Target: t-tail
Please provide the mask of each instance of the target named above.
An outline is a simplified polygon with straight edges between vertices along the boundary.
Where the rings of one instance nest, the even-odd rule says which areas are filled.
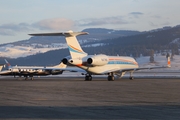
[[[71,57],[72,58],[81,58],[87,56],[87,53],[84,52],[81,47],[76,37],[76,36],[81,35],[86,35],[89,33],[85,32],[74,32],[70,30],[70,31],[62,33],[40,33],[30,34],[28,35],[35,36],[65,36],[66,40],[69,50]]]
[[[76,36],[81,35],[88,34],[85,32],[79,32],[67,31],[70,33],[66,33],[65,36],[66,40],[69,50],[71,57],[72,58],[81,58],[87,56],[87,53],[84,52],[81,47],[76,37]]]
[[[4,59],[8,67],[9,70],[11,67],[12,67],[9,62],[5,59]]]

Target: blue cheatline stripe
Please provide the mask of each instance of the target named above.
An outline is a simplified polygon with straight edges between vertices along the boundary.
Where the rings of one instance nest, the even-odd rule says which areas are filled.
[[[136,65],[134,63],[130,62],[118,61],[109,61],[108,64],[121,64],[132,65]]]
[[[78,51],[74,49],[69,46],[68,47],[71,52],[74,52],[82,54],[86,54],[86,53]]]

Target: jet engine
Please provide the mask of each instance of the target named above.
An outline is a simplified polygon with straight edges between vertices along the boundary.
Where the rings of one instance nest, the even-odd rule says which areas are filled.
[[[71,58],[72,57],[68,56],[66,57],[61,60],[63,63],[63,64],[68,65],[69,63],[68,62]]]
[[[12,72],[19,72],[19,70],[15,68],[8,69]]]
[[[63,58],[62,60],[63,64],[67,64],[68,62],[67,58]]]
[[[108,56],[104,55],[95,55],[87,59],[87,63],[90,65],[97,66],[101,66],[106,65],[109,61],[109,60]]]

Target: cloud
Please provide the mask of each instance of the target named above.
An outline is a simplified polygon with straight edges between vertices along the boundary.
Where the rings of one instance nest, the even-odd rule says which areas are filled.
[[[144,13],[138,12],[137,12],[132,12],[128,14],[131,15],[136,18],[140,18],[138,17],[144,15]]]
[[[15,35],[15,32],[20,32],[29,31],[30,30],[29,25],[30,24],[24,23],[15,24],[13,23],[8,23],[10,24],[6,24],[0,25],[0,35],[11,36]]]
[[[6,29],[4,29],[0,28],[0,35],[5,36],[14,36],[15,35],[13,31]]]
[[[127,24],[128,22],[127,21],[122,18],[124,17],[118,16],[114,16],[116,17],[112,17],[98,18],[93,18],[85,19],[77,21],[77,25],[82,26],[94,26],[109,25],[114,25],[119,24],[117,25],[122,24]]]
[[[168,21],[161,24],[161,25],[165,26],[170,25],[170,21],[169,23]]]
[[[150,17],[160,19],[163,18],[159,15],[154,15]]]
[[[152,22],[149,22],[149,25],[153,27],[157,27],[158,25]]]
[[[74,21],[62,18],[56,18],[54,19],[47,19],[36,22],[31,24],[25,23],[21,23],[17,24],[13,23],[4,24],[0,25],[0,35],[7,36],[13,36],[19,32],[27,32],[32,31],[36,29],[43,30],[64,30],[62,31],[67,30],[73,29],[74,25]]]
[[[40,29],[41,30],[69,30],[73,28],[74,26],[74,21],[68,19],[60,18],[55,18],[53,19],[48,19],[42,20],[38,22],[32,24],[33,27],[36,28]]]
[[[11,36],[15,35],[20,32],[26,32],[39,30],[43,30],[60,31],[64,31],[74,29],[72,30],[77,29],[83,27],[104,27],[111,26],[111,25],[115,26],[129,24],[133,23],[133,21],[129,19],[127,19],[127,16],[114,16],[112,17],[94,18],[83,19],[76,21],[75,21],[68,19],[62,18],[58,18],[46,19],[35,22],[30,24],[31,23],[27,23],[23,22],[18,24],[12,23],[11,23],[0,25],[0,35],[9,36],[7,35]],[[133,12],[130,14],[137,15],[143,14],[144,13],[137,12]]]
[[[143,13],[139,12],[132,12],[129,14],[136,15],[143,15]]]

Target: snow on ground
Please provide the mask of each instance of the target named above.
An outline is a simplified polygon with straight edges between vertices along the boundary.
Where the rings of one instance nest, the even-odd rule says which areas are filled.
[[[11,44],[8,44],[8,45],[0,47],[0,57],[7,57],[12,58],[25,57],[31,55],[33,55],[39,53],[44,53],[48,51],[53,50],[65,48],[68,46],[54,47],[48,47],[36,48],[32,46],[15,46]],[[167,60],[166,56],[163,56],[159,54],[158,55],[154,55],[154,58],[155,62],[150,64],[149,59],[151,57],[147,56],[136,58],[136,60],[138,63],[140,67],[144,67],[161,66],[166,66],[167,64]],[[160,70],[180,70],[180,55],[175,55],[171,61],[171,68],[164,68]],[[99,46],[102,44],[97,44],[97,46]],[[156,69],[154,70],[158,70],[160,69]],[[86,47],[88,47],[87,45]],[[92,48],[92,45],[91,46]]]
[[[136,60],[138,63],[140,67],[145,67],[160,66],[166,66],[167,64],[167,60],[166,56],[159,55],[155,55],[154,58],[155,62],[154,63],[150,63],[149,60],[150,57],[148,56],[137,58]],[[167,70],[165,71],[170,70],[180,70],[180,55],[175,55],[171,61],[171,68],[156,69],[153,70]]]
[[[30,44],[24,44],[17,46],[12,44],[8,44],[0,47],[0,57],[16,58],[21,57],[26,57],[30,55],[34,55],[39,53],[43,53],[53,50],[61,49],[66,48],[68,47],[66,43],[51,43],[50,45],[46,45],[34,43]],[[82,47],[94,47],[106,45],[103,43],[98,43],[96,44],[90,44]],[[85,43],[88,41],[82,41],[81,42]]]
[[[104,43],[96,43],[94,44],[85,45],[82,47],[94,47],[107,45]]]
[[[51,50],[62,49],[60,48],[37,48],[22,46],[3,46],[5,47],[0,47],[0,57],[7,57],[12,58],[25,57],[31,55],[33,55],[39,53],[44,53]]]

